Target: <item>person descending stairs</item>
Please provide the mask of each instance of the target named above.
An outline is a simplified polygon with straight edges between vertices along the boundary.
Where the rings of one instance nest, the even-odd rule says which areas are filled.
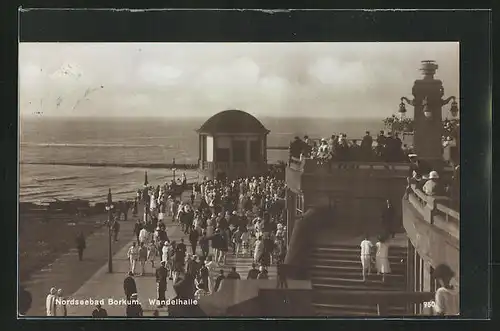
[[[317,246],[312,250],[310,258],[309,271],[314,292],[313,297],[313,305],[318,316],[377,316],[377,305],[370,306],[362,303],[356,304],[347,304],[335,299],[334,291],[406,291],[406,247],[391,246],[389,250],[389,261],[392,272],[385,275],[385,282],[382,281],[382,275],[377,275],[374,253],[371,258],[371,273],[366,276],[366,281],[363,281],[360,253],[360,246],[353,244],[331,244]],[[400,306],[389,307],[388,314],[394,316],[404,315],[406,307]]]

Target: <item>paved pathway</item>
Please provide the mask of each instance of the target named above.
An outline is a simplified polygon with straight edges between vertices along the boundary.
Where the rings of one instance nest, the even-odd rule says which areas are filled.
[[[114,263],[113,268],[114,273],[110,275],[107,271],[107,265],[105,265],[81,287],[67,299],[87,300],[91,299],[96,300],[104,299],[103,307],[107,310],[109,316],[125,316],[126,305],[114,303],[110,304],[109,299],[118,301],[124,298],[123,282],[129,270],[129,262],[126,256],[129,247],[134,239],[131,239],[127,245],[117,252],[113,259]],[[144,311],[144,315],[151,315],[156,308],[154,303],[150,304],[149,299],[154,300],[157,298],[156,291],[156,283],[153,269],[149,262],[146,266],[146,275],[134,277],[136,282],[138,292],[138,296]],[[90,304],[81,306],[77,305],[67,305],[68,316],[90,316],[92,311],[95,307]],[[178,241],[182,238],[187,239],[177,224],[166,223],[169,239]],[[175,293],[172,286],[172,281],[168,281],[166,297],[171,298],[175,297]],[[165,307],[160,310],[160,316],[167,315]],[[160,258],[156,259],[155,267],[159,266]],[[130,232],[128,238],[134,238],[133,234]]]
[[[107,310],[109,316],[125,316],[126,306],[117,302],[124,298],[123,281],[129,270],[129,264],[126,254],[129,247],[135,239],[133,232],[134,220],[127,222],[121,222],[119,242],[114,243],[113,274],[108,273],[107,258],[107,244],[107,229],[98,230],[95,234],[88,238],[84,261],[78,262],[76,250],[71,251],[60,258],[48,268],[33,276],[34,282],[28,286],[33,296],[33,307],[26,316],[45,316],[45,298],[51,286],[64,289],[66,299],[87,300],[104,300],[103,308]],[[153,300],[157,298],[154,271],[149,262],[146,267],[146,276],[135,276],[139,299],[143,307],[145,316],[151,316],[157,308]],[[228,252],[226,265],[215,270],[215,278],[220,269],[224,269],[226,274],[235,266],[238,273],[245,279],[253,259],[249,256],[237,258]],[[95,306],[89,302],[83,305],[67,304],[68,316],[90,316]],[[179,225],[170,223],[168,217],[166,224],[169,238],[178,242],[182,237],[188,247],[188,253],[192,252],[187,237],[181,230]],[[172,281],[168,281],[166,297],[171,298],[175,297]],[[270,278],[276,278],[276,267],[272,265],[269,269]],[[165,307],[159,310],[160,317],[168,315]],[[189,197],[189,193],[184,192],[182,199],[186,201]],[[161,261],[158,257],[155,266]],[[196,253],[201,254],[199,246]]]
[[[104,226],[96,230],[93,234],[86,238],[86,248],[83,261],[79,261],[76,248],[72,248],[69,252],[61,256],[41,270],[33,274],[28,281],[22,282],[31,293],[33,299],[31,309],[28,311],[27,316],[45,316],[45,299],[48,292],[51,287],[62,288],[66,296],[67,295],[74,292],[83,284],[103,265],[107,263],[108,241],[108,228]],[[116,252],[127,244],[130,240],[130,236],[123,235],[132,232],[134,223],[130,210],[129,221],[125,222],[121,222],[120,234],[117,242],[113,242],[113,251]],[[106,219],[106,215],[102,215],[103,219]]]

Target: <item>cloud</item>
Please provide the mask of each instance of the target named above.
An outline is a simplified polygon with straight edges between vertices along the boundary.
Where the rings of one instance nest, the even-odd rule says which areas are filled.
[[[54,80],[64,79],[67,80],[76,80],[80,79],[83,75],[83,71],[77,64],[65,63],[59,69],[52,73],[49,77]]]
[[[31,86],[35,85],[40,84],[43,79],[45,75],[41,66],[32,63],[28,63],[23,65],[19,69],[19,78],[21,86]]]
[[[364,66],[363,62],[357,61],[353,61],[343,62],[339,61],[334,58],[321,58],[317,60],[310,66],[308,71],[310,75],[318,80],[323,84],[343,89],[359,88],[367,85],[370,81],[370,70]]]
[[[215,66],[212,66],[205,70],[199,75],[198,83],[204,85],[236,86],[255,84],[259,79],[260,69],[258,65],[251,59],[247,58],[238,58],[232,62]]]
[[[140,81],[151,84],[156,85],[168,85],[175,84],[182,75],[183,74],[183,70],[176,67],[161,64],[157,63],[156,64],[150,63],[152,64],[145,64],[140,66],[138,70],[138,74]]]

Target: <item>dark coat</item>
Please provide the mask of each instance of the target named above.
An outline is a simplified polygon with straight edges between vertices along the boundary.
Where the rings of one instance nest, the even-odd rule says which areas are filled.
[[[97,309],[98,308],[94,309],[92,313],[92,317],[107,317],[108,315],[106,309],[103,308]]]
[[[137,289],[135,281],[133,277],[129,276],[127,276],[124,281],[124,283],[123,285],[126,296],[129,296],[134,293],[137,293]]]
[[[86,244],[85,237],[84,238],[83,234],[79,234],[76,239],[76,243],[77,249],[82,250],[86,248]]]
[[[143,310],[141,305],[139,304],[131,304],[126,306],[126,316],[129,317],[142,317],[143,315]]]
[[[168,271],[165,267],[161,266],[157,268],[155,274],[157,283],[167,283]]]

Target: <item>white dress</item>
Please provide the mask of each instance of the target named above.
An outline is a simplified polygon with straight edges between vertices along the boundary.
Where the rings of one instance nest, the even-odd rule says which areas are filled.
[[[378,273],[385,274],[389,273],[391,272],[390,265],[388,257],[389,245],[386,243],[377,242],[376,245],[377,249],[376,258],[376,266]]]

